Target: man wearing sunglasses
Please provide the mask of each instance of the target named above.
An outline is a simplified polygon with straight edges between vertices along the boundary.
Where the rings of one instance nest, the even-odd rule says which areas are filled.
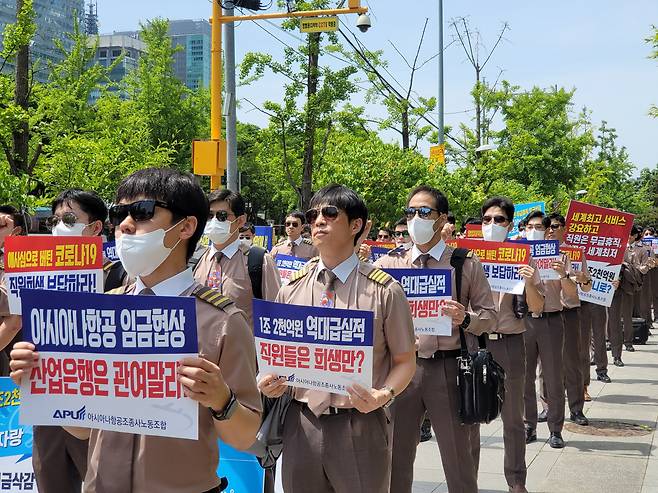
[[[271,254],[275,259],[278,254],[292,256],[305,259],[310,259],[318,256],[318,250],[313,244],[311,239],[303,237],[305,218],[304,213],[297,211],[289,213],[285,220],[285,228],[287,239],[281,241],[272,248]]]
[[[477,493],[477,476],[479,457],[479,425],[462,425],[459,419],[459,392],[457,386],[457,358],[460,354],[459,326],[476,336],[495,329],[496,313],[491,290],[480,261],[469,253],[463,266],[461,300],[456,299],[454,274],[452,279],[453,300],[447,301],[444,311],[453,321],[451,336],[418,336],[417,368],[412,381],[405,392],[396,399],[394,410],[393,464],[390,491],[398,493],[410,493],[412,489],[413,467],[423,414],[427,411],[436,436],[449,491]],[[377,260],[376,265],[383,268],[432,268],[451,269],[451,258],[455,249],[446,245],[442,238],[442,230],[447,221],[448,201],[440,191],[428,186],[421,186],[410,192],[405,212],[413,247],[408,251],[391,253]]]
[[[261,247],[243,245],[239,238],[241,228],[246,224],[246,207],[243,197],[238,193],[227,190],[219,190],[211,193],[208,198],[209,204],[208,222],[206,224],[205,233],[211,243],[194,268],[194,277],[200,283],[217,290],[235,302],[238,308],[244,311],[251,326],[252,320],[252,303],[254,298],[272,300],[276,297],[280,286],[280,276],[272,257]]]
[[[570,290],[563,290],[562,295],[563,310],[562,315],[564,320],[565,332],[563,352],[565,379],[565,383],[571,416],[571,420],[584,425],[587,421],[583,414],[584,401],[588,396],[587,388],[590,382],[590,350],[592,334],[590,326],[593,326],[599,343],[602,343],[605,351],[605,306],[602,311],[592,305],[588,306],[586,320],[577,291],[575,297],[570,294]],[[549,240],[558,240],[561,246],[567,246],[564,240],[566,220],[560,213],[553,213],[548,216],[550,222],[547,228],[545,238]],[[574,273],[573,279],[584,292],[592,290],[592,282],[585,256],[583,251],[581,270]],[[607,356],[606,365],[601,371],[607,373]],[[598,340],[602,334],[604,340]],[[591,319],[596,316],[596,321]]]
[[[117,191],[116,204],[110,210],[110,220],[116,228],[117,251],[127,271],[136,281],[131,286],[117,290],[127,294],[165,296],[195,296],[199,352],[202,356],[182,359],[178,374],[186,397],[199,402],[199,440],[191,440],[130,434],[83,428],[66,428],[78,438],[89,441],[89,461],[85,484],[85,493],[129,493],[133,491],[166,491],[217,492],[220,481],[216,473],[219,458],[217,437],[237,448],[246,448],[253,443],[260,421],[261,401],[255,384],[256,364],[253,336],[242,311],[224,297],[210,298],[207,290],[195,281],[187,264],[203,231],[208,213],[208,204],[204,193],[192,175],[168,168],[151,168],[137,171],[122,181]],[[13,380],[17,383],[29,376],[30,368],[39,362],[33,344],[22,342],[14,346],[11,364]]]
[[[377,241],[382,242],[390,242],[391,240],[391,233],[389,229],[385,228],[380,228],[378,231],[377,237]]]
[[[498,309],[498,316],[495,331],[488,336],[489,341],[487,346],[495,359],[505,370],[505,398],[502,409],[504,448],[504,473],[511,493],[527,493],[526,487],[527,467],[525,459],[526,448],[524,419],[525,351],[524,333],[526,332],[525,318],[529,312],[539,314],[543,311],[544,301],[544,288],[533,260],[530,264],[519,267],[519,273],[525,280],[525,290],[522,297],[506,293],[493,292],[494,300]],[[514,205],[510,200],[504,197],[491,197],[481,207],[483,239],[487,241],[502,242],[507,241],[508,233],[513,229]]]
[[[388,493],[391,464],[391,427],[387,407],[407,386],[415,369],[413,323],[408,303],[400,285],[389,276],[370,265],[359,261],[353,250],[364,230],[368,215],[364,201],[353,191],[341,185],[330,185],[318,191],[312,199],[306,218],[311,227],[314,243],[319,248],[320,257],[311,261],[280,291],[276,301],[288,304],[326,306],[330,317],[331,308],[367,310],[374,314],[373,388],[367,389],[355,384],[348,388],[349,397],[326,392],[296,388],[292,389],[293,400],[287,412],[283,433],[283,488],[286,493]],[[278,397],[289,389],[275,374],[261,375],[258,388],[269,397]]]
[[[406,217],[402,216],[396,223],[394,229],[394,240],[397,248],[401,248],[407,250],[411,248],[412,244],[408,230]]]
[[[565,255],[561,255],[560,260],[553,262],[551,267],[559,274],[560,279],[544,281],[545,293],[544,311],[540,314],[533,313],[526,320],[527,325],[525,334],[526,352],[525,403],[526,443],[537,441],[536,427],[538,418],[537,409],[537,399],[535,383],[538,360],[541,359],[548,406],[547,420],[550,433],[549,444],[552,448],[563,448],[565,444],[561,434],[564,422],[565,393],[563,363],[563,350],[564,342],[563,297],[578,299],[577,287],[569,258]],[[545,240],[546,229],[550,227],[551,221],[542,211],[533,211],[526,218],[526,236],[528,240]],[[581,413],[574,416],[576,422],[583,425],[587,424],[587,418]],[[582,386],[579,397],[583,398]]]

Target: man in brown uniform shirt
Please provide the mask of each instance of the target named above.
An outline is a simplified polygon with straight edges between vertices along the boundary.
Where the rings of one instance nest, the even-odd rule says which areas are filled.
[[[274,300],[280,287],[280,276],[273,259],[269,254],[265,253],[262,260],[260,293],[255,293],[248,267],[248,254],[256,255],[258,247],[251,247],[241,244],[239,237],[240,228],[246,223],[245,202],[240,194],[225,189],[213,192],[208,196],[209,208],[208,221],[205,232],[211,242],[210,246],[201,257],[194,269],[194,277],[197,282],[215,289],[234,301],[238,308],[244,311],[251,326],[252,322],[252,302],[255,297],[267,300]]]
[[[581,322],[581,304],[577,290],[567,289],[561,289],[560,294],[563,307],[562,314],[565,328],[563,348],[563,359],[565,379],[565,384],[570,412],[570,419],[580,425],[587,425],[589,420],[583,415],[585,383],[585,377],[583,363],[585,357],[589,363],[590,338],[588,334],[588,326]],[[557,213],[552,213],[548,218],[545,237],[549,240],[558,240],[561,246],[565,246],[564,240],[565,226],[565,217]],[[583,255],[581,271],[577,272],[570,269],[569,274],[572,278],[583,291],[590,291],[592,287],[591,279],[585,258]],[[586,372],[589,374],[589,364]]]
[[[207,216],[207,200],[194,177],[169,168],[139,170],[124,180],[117,191],[117,204],[110,210],[110,219],[117,228],[117,252],[128,274],[138,280],[127,291],[136,294],[196,296],[196,314],[200,356],[182,359],[178,372],[185,396],[199,402],[199,440],[189,440],[76,428],[66,428],[77,437],[89,440],[89,460],[83,491],[90,493],[187,493],[218,492],[219,479],[216,474],[218,459],[217,437],[237,448],[247,448],[253,443],[260,421],[260,401],[255,382],[256,365],[253,336],[241,311],[228,299],[195,283],[186,265],[195,248]],[[29,378],[29,369],[39,360],[34,345],[21,341],[14,346],[11,364],[13,380],[18,383],[24,378]]]
[[[503,433],[505,451],[504,460],[504,470],[510,493],[528,493],[525,487],[527,474],[525,455],[526,446],[523,413],[524,407],[525,359],[524,331],[526,331],[524,319],[528,311],[534,313],[542,313],[544,303],[544,289],[538,271],[531,261],[531,265],[519,267],[519,273],[526,281],[524,296],[527,306],[527,311],[519,307],[519,296],[506,293],[492,292],[498,309],[498,320],[494,333],[489,334],[488,346],[494,358],[505,370],[505,398],[502,409]],[[513,229],[514,206],[509,199],[502,197],[493,197],[482,205],[483,239],[487,241],[506,241],[508,233]]]
[[[320,256],[295,275],[287,286],[282,287],[277,299],[280,303],[319,306],[323,298],[329,307],[373,311],[374,317],[373,388],[367,389],[355,384],[348,388],[349,396],[298,388],[292,389],[293,401],[287,413],[283,434],[283,488],[286,493],[385,493],[389,491],[391,466],[391,428],[387,409],[382,409],[405,389],[413,375],[415,367],[413,323],[408,303],[401,286],[388,275],[357,259],[354,249],[367,221],[367,209],[361,198],[347,187],[331,185],[317,192],[313,198],[307,216]],[[261,375],[259,386],[268,397],[281,396],[288,388],[275,374]],[[413,432],[418,435],[418,425]]]
[[[535,383],[538,358],[541,358],[548,405],[548,413],[547,420],[550,433],[549,444],[552,448],[564,448],[564,443],[561,433],[564,422],[564,414],[565,394],[563,364],[564,324],[562,313],[563,308],[561,298],[563,290],[573,297],[577,297],[577,286],[570,276],[571,268],[569,258],[562,254],[561,260],[553,262],[552,267],[560,276],[560,280],[544,281],[545,295],[544,311],[540,314],[531,313],[526,319],[527,327],[525,336],[526,346],[525,412],[526,432],[526,443],[536,441],[537,411],[537,397]],[[527,217],[526,234],[527,240],[539,240],[544,239],[545,232],[551,221],[540,211],[533,211]]]
[[[629,238],[628,250],[630,253],[630,263],[634,271],[637,283],[636,290],[632,296],[623,291],[622,296],[622,320],[631,320],[630,324],[624,323],[623,336],[624,347],[626,351],[633,352],[634,329],[632,325],[632,316],[647,317],[644,313],[644,296],[645,286],[649,279],[647,275],[654,264],[652,259],[650,250],[641,242],[641,234],[642,230],[637,224],[633,224]]]
[[[287,239],[279,242],[272,249],[271,254],[275,259],[278,254],[292,256],[305,259],[315,258],[318,254],[318,250],[310,239],[304,238],[302,235],[305,219],[304,214],[298,211],[294,211],[287,216],[285,220],[285,224]]]
[[[395,425],[391,492],[408,493],[412,490],[413,468],[419,437],[418,430],[426,410],[436,435],[448,487],[450,493],[476,493],[480,445],[479,436],[479,425],[462,425],[458,417],[459,396],[457,385],[457,358],[460,354],[459,324],[475,336],[496,328],[496,311],[490,287],[480,262],[474,255],[466,259],[463,268],[461,298],[448,301],[445,313],[453,319],[452,335],[448,336],[430,336],[422,335],[418,337],[417,368],[413,379],[406,391],[398,397],[393,407]],[[410,193],[405,212],[408,227],[414,246],[409,250],[392,253],[379,259],[375,265],[385,268],[434,268],[451,269],[450,261],[454,248],[446,246],[440,235],[447,220],[448,202],[442,192],[423,185]],[[452,274],[452,287],[456,283]],[[453,298],[457,294],[453,288]]]

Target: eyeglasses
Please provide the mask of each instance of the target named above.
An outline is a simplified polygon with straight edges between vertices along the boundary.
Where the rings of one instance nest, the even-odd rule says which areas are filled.
[[[553,223],[549,225],[548,228],[552,230],[556,230],[563,226],[559,223]]]
[[[310,209],[305,213],[307,223],[311,224],[315,222],[320,213],[325,220],[333,221],[338,217],[340,210],[335,206],[325,206],[320,209]]]
[[[487,215],[486,215],[482,217],[482,222],[483,224],[487,224],[491,223],[492,219],[495,224],[502,224],[506,222],[508,222],[508,218],[504,216],[500,215],[491,216]]]
[[[525,228],[527,230],[533,230],[533,229],[537,231],[545,231],[546,229],[546,227],[542,224],[527,224]]]
[[[227,221],[228,217],[232,213],[222,210],[215,212],[210,211],[208,215],[208,221],[210,221],[214,218],[221,222]]]
[[[390,235],[386,234],[378,234],[377,238],[380,239],[390,239]]]
[[[54,215],[46,219],[46,227],[50,230],[54,229],[61,221],[68,227],[73,227],[78,221],[76,214],[72,212],[64,212],[60,218],[60,216]]]
[[[298,222],[285,222],[285,226],[288,227],[296,228],[302,225]]]
[[[132,219],[138,222],[146,221],[152,219],[155,213],[155,208],[160,207],[171,211],[175,210],[170,205],[162,201],[148,199],[150,200],[142,200],[127,204],[113,205],[109,210],[109,217],[110,223],[115,226],[118,226],[130,215]]]
[[[417,213],[419,217],[425,219],[429,217],[433,211],[438,212],[438,210],[430,207],[423,206],[418,208],[410,207],[404,209],[404,213],[407,219],[410,220],[414,218]]]
[[[409,232],[407,231],[398,231],[394,233],[394,236],[397,238],[408,238],[409,236]]]

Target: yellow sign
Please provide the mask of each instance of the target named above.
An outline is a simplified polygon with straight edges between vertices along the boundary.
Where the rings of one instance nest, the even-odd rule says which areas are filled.
[[[338,30],[338,19],[337,15],[332,17],[303,18],[300,20],[300,28],[302,33],[308,33],[329,32]]]
[[[432,146],[430,148],[430,160],[440,164],[445,164],[445,143],[440,145]]]

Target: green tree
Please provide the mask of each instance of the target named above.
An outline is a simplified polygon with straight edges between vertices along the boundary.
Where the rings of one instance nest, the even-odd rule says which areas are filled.
[[[647,43],[648,43],[652,46],[653,50],[650,55],[650,58],[654,59],[658,59],[658,26],[652,26],[653,33],[650,37],[646,39]],[[651,116],[658,118],[658,108],[656,105],[652,105],[649,111]]]

